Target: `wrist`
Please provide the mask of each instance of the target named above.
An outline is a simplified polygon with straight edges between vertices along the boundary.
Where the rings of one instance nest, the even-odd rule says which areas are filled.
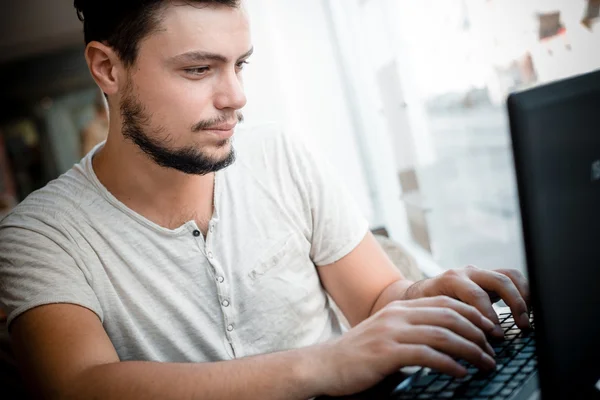
[[[297,356],[297,362],[294,363],[294,373],[295,380],[302,388],[306,389],[306,398],[310,398],[320,396],[326,394],[330,382],[329,375],[333,369],[328,364],[331,358],[328,357],[329,351],[327,342],[316,345],[296,350]]]
[[[407,286],[403,294],[402,299],[405,300],[409,300],[427,297],[424,290],[426,285],[427,279],[423,279],[416,282],[411,282],[411,284]]]

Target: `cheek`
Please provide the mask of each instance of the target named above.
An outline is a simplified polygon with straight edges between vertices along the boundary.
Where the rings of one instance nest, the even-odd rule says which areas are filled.
[[[214,117],[215,113],[212,104],[210,87],[202,81],[191,81],[178,77],[165,78],[154,80],[154,82],[139,92],[148,100],[143,100],[153,115],[153,120],[164,125],[175,128],[180,128],[184,126],[188,128],[192,125],[203,119]]]

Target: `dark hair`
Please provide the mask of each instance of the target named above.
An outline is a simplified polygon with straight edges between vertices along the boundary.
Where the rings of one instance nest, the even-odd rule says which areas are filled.
[[[134,65],[137,57],[140,41],[157,30],[161,20],[161,12],[173,0],[74,0],[74,6],[77,11],[78,18],[84,23],[84,37],[86,45],[92,41],[104,42],[113,48],[126,66]],[[214,5],[221,5],[236,8],[240,6],[240,0],[186,0],[182,1],[189,4],[194,3],[207,6]]]

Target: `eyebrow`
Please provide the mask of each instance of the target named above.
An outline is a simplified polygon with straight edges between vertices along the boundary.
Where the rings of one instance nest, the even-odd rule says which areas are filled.
[[[190,52],[184,53],[173,57],[169,59],[169,63],[190,62],[200,62],[213,61],[222,63],[226,63],[230,60],[228,58],[222,55],[214,53],[198,51],[192,51]],[[239,57],[237,61],[244,59],[253,54],[254,48],[252,47],[251,49]]]

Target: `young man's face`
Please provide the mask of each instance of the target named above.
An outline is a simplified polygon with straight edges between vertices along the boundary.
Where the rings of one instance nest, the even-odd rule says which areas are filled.
[[[230,164],[234,160],[230,139],[233,132],[231,128],[242,119],[239,110],[247,103],[242,84],[241,72],[252,48],[248,19],[245,9],[190,3],[191,5],[173,3],[166,8],[158,31],[140,41],[137,60],[130,70],[128,83],[121,91],[120,109],[123,122],[123,134],[134,142],[159,165],[192,174],[204,174],[218,170]]]

